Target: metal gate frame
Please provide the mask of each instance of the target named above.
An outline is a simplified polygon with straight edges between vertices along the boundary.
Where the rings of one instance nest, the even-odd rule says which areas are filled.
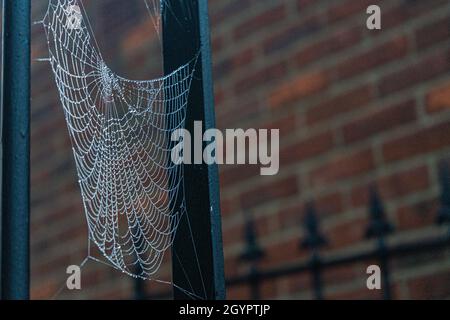
[[[30,153],[30,52],[31,5],[30,0],[3,0],[3,17],[2,106],[3,111],[2,142],[3,153],[2,198],[1,295],[2,299],[26,300],[30,297]],[[175,244],[180,250],[180,259],[184,261],[184,271],[177,261],[173,263],[173,282],[187,289],[186,272],[195,291],[204,289],[207,299],[225,299],[225,288],[220,215],[218,173],[217,166],[199,165],[190,165],[185,167],[185,183],[193,192],[187,193],[187,210],[194,218],[191,222],[192,233],[186,223],[182,222],[175,238]],[[164,66],[166,71],[173,70],[196,55],[200,47],[199,60],[194,77],[188,105],[187,124],[189,130],[193,130],[193,121],[203,121],[206,130],[215,126],[208,13],[208,0],[166,0],[173,14],[164,14]],[[194,261],[186,240],[192,234],[199,262]],[[187,19],[182,26],[176,16],[186,14],[187,2],[191,19]],[[174,288],[174,299],[188,298],[183,292]],[[198,279],[200,270],[203,279]]]
[[[2,174],[2,223],[1,286],[3,299],[29,299],[29,240],[30,158],[30,17],[30,0],[3,0],[3,32],[2,39],[3,43],[2,80],[2,106],[3,110],[2,123],[2,145],[3,151]]]

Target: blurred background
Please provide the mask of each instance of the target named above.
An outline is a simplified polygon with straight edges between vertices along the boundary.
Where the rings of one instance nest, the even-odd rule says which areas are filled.
[[[228,298],[293,299],[450,299],[450,252],[449,247],[450,173],[450,1],[444,0],[210,0],[217,122],[219,128],[280,128],[281,160],[279,175],[271,177],[259,176],[259,166],[220,166],[224,248]],[[67,265],[81,264],[87,253],[87,229],[67,129],[49,64],[32,60],[32,235],[32,298],[101,299],[147,299],[170,298],[170,286],[138,282],[107,266],[91,262],[83,269],[82,291],[59,291],[65,282]],[[142,0],[84,0],[104,57],[114,71],[128,78],[147,79],[161,74],[162,59],[160,44]],[[41,25],[32,28],[32,59],[47,57],[47,45]],[[382,9],[382,30],[371,31],[366,28],[366,7],[377,3]],[[366,268],[374,263],[383,269],[383,290],[368,290]],[[33,0],[33,21],[41,20],[48,5],[48,0]],[[160,272],[170,276],[170,260]]]

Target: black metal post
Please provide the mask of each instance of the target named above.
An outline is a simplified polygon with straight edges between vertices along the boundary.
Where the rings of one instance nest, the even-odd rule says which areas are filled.
[[[221,226],[218,170],[216,165],[200,165],[185,165],[184,171],[187,217],[185,214],[180,222],[173,246],[173,281],[176,286],[174,292],[174,299],[191,299],[196,297],[176,287],[192,291],[196,296],[209,299],[225,299],[225,286]],[[165,0],[163,4],[163,32],[164,70],[169,73],[199,55],[189,97],[186,124],[186,129],[193,135],[195,121],[202,121],[204,131],[215,127],[214,99],[213,92],[208,6],[207,0]]]
[[[383,299],[387,300],[391,300],[392,298],[390,282],[389,259],[389,250],[387,247],[385,237],[394,230],[393,228],[387,220],[384,209],[384,207],[377,190],[375,186],[370,187],[370,195],[369,212],[371,219],[370,225],[367,230],[367,238],[377,238],[377,248],[382,278]]]
[[[2,299],[29,299],[29,169],[30,99],[30,0],[3,0],[3,38],[2,89],[2,146],[3,150],[2,179],[2,274],[1,280]]]
[[[310,266],[312,278],[312,285],[314,293],[315,300],[323,300],[324,298],[323,294],[322,275],[322,261],[319,250],[326,244],[326,239],[322,235],[320,231],[319,224],[315,207],[313,203],[309,203],[306,208],[306,215],[304,223],[306,228],[307,234],[306,238],[301,242],[301,247],[310,249],[311,251]]]
[[[249,280],[250,287],[251,291],[251,296],[252,300],[261,300],[260,289],[260,284],[261,280],[260,275],[258,268],[258,262],[264,257],[264,252],[260,246],[258,242],[257,236],[253,220],[253,218],[250,214],[246,216],[245,229],[245,234],[246,246],[245,251],[240,258],[245,261],[250,263]]]

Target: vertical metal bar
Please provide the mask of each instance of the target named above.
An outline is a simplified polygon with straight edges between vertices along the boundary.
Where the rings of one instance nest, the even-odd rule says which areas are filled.
[[[260,288],[260,284],[261,280],[258,263],[262,259],[265,253],[258,243],[258,239],[252,215],[248,213],[245,218],[246,219],[245,226],[245,232],[246,248],[240,259],[249,262],[250,266],[249,277],[249,281],[251,296],[252,300],[261,300]]]
[[[315,248],[311,258],[312,278],[312,283],[314,295],[315,300],[324,300],[322,279],[322,265],[320,255],[317,250]]]
[[[314,203],[311,202],[306,205],[306,214],[304,223],[307,234],[305,239],[300,243],[300,247],[311,250],[310,267],[312,286],[315,300],[324,300],[322,277],[322,260],[320,254],[320,248],[324,246],[327,242],[320,230],[320,225]]]
[[[378,241],[378,250],[380,266],[382,279],[383,297],[384,300],[392,300],[391,284],[390,273],[389,266],[390,268],[389,262],[388,249],[386,245],[385,239],[383,235],[380,235]]]
[[[30,112],[30,0],[3,0],[3,30],[2,99],[3,115],[2,136],[3,158],[2,196],[2,299],[29,299],[29,192]]]
[[[369,191],[370,195],[369,211],[370,217],[370,223],[365,234],[367,238],[377,238],[377,249],[381,272],[382,272],[382,276],[383,300],[391,300],[392,296],[390,283],[389,256],[389,250],[386,244],[386,236],[390,234],[394,229],[387,219],[383,203],[378,193],[376,186],[371,186]]]
[[[183,299],[195,297],[176,287],[180,287],[193,293],[197,296],[208,299],[225,299],[224,267],[222,245],[218,170],[216,165],[194,165],[185,165],[184,176],[187,216],[185,215],[180,222],[174,241],[173,252],[173,269],[174,299]],[[165,0],[163,7],[163,33],[164,67],[166,73],[171,72],[195,57],[199,52],[199,57],[193,79],[187,108],[186,129],[194,136],[194,121],[203,121],[203,130],[215,128],[215,121],[211,57],[209,25],[207,0]]]
[[[260,277],[258,267],[252,262],[250,269],[249,275],[250,293],[251,300],[252,300],[256,301],[261,300],[260,285],[261,278]]]

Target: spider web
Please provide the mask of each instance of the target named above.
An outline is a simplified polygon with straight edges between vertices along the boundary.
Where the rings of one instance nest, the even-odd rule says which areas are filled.
[[[49,50],[49,61],[54,75],[70,136],[89,233],[89,241],[93,242],[110,264],[128,275],[150,280],[161,266],[165,252],[171,247],[181,217],[186,213],[183,180],[183,166],[172,163],[170,158],[174,143],[170,138],[174,130],[185,127],[187,101],[196,62],[196,57],[167,76],[149,81],[136,81],[123,78],[111,71],[103,59],[81,0],[50,0],[48,10],[42,22],[46,32]],[[154,0],[145,0],[156,29],[160,30],[159,3]],[[72,5],[81,8],[79,24],[74,27]]]

